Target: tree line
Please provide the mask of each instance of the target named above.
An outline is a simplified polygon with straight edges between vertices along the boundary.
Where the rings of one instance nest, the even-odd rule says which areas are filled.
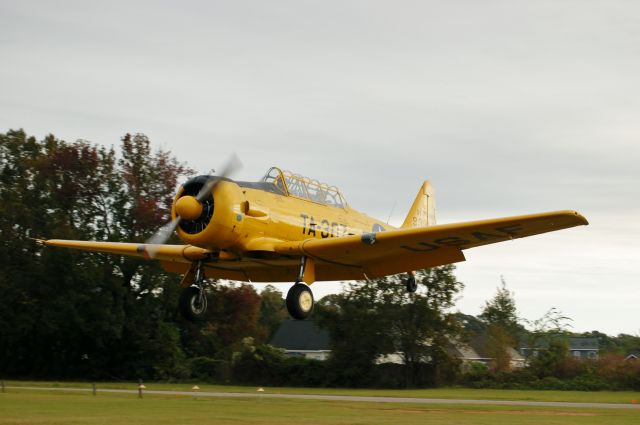
[[[171,203],[178,183],[194,172],[168,152],[152,149],[149,139],[141,134],[124,134],[117,149],[103,147],[81,140],[69,143],[50,135],[39,141],[20,130],[13,130],[0,135],[0,346],[0,374],[9,377],[119,379],[153,378],[158,379],[189,378],[188,359],[204,355],[228,359],[243,337],[250,336],[261,342],[267,341],[277,320],[282,318],[280,293],[268,287],[260,295],[249,285],[219,285],[209,289],[211,322],[196,325],[183,321],[178,314],[179,276],[163,272],[157,263],[133,258],[40,247],[33,239],[50,238],[143,242],[169,219]]]
[[[172,199],[178,184],[195,172],[169,152],[154,148],[144,134],[124,134],[116,148],[99,146],[83,140],[68,143],[50,135],[40,141],[21,130],[10,130],[0,137],[0,378],[133,380],[138,379],[175,380],[198,379],[212,382],[269,385],[391,386],[410,387],[463,383],[473,386],[499,386],[524,380],[507,365],[506,349],[517,337],[558,334],[563,317],[551,315],[526,329],[517,318],[513,297],[502,287],[477,319],[451,310],[464,285],[456,279],[453,265],[417,272],[418,292],[407,294],[398,276],[346,284],[345,291],[319,300],[313,319],[329,332],[332,355],[327,363],[285,356],[267,343],[287,316],[280,291],[268,285],[258,293],[250,284],[221,283],[207,287],[208,308],[206,320],[196,323],[185,321],[177,311],[180,276],[163,272],[155,261],[53,248],[42,249],[33,239],[54,238],[143,242],[169,219]],[[487,369],[464,368],[450,350],[452,341],[465,339],[472,332],[486,332],[492,342],[494,362]],[[565,379],[569,368],[561,365],[559,353],[555,358],[557,368],[540,363],[539,370],[552,370],[556,379]],[[640,344],[637,337],[625,336],[618,339],[598,334],[610,346]],[[384,363],[381,359],[389,355],[400,355],[401,364]],[[621,385],[632,388],[639,371]],[[620,367],[610,362],[605,369],[619,373]],[[546,378],[527,368],[538,381]]]
[[[472,322],[470,333],[484,333],[487,337],[487,352],[492,360],[487,364],[469,364],[460,377],[460,382],[465,385],[478,388],[503,388],[569,390],[614,390],[631,389],[640,390],[640,361],[626,359],[625,355],[640,348],[640,337],[622,334],[613,338],[597,331],[576,334],[570,331],[572,320],[555,308],[549,309],[542,317],[535,320],[527,320],[519,317],[513,292],[508,291],[504,278],[494,297],[486,302],[482,312],[478,318],[466,316],[466,322]],[[599,355],[593,358],[579,359],[571,355],[568,341],[570,337],[594,338],[598,343]],[[515,368],[511,361],[510,347],[526,347],[524,367]]]

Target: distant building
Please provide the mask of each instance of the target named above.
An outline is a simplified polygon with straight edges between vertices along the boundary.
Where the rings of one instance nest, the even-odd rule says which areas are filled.
[[[490,349],[488,342],[487,334],[481,334],[471,337],[468,342],[454,342],[449,349],[449,353],[462,361],[463,365],[475,362],[484,364],[489,366],[494,359],[489,355]],[[513,347],[507,347],[507,353],[510,358],[510,365],[512,369],[521,368],[525,366],[525,357]]]
[[[599,356],[599,342],[597,338],[579,337],[568,337],[566,341],[568,345],[568,352],[573,358],[581,360],[591,359],[596,360]],[[521,344],[520,353],[527,358],[536,356],[541,351],[547,350],[549,346],[549,340],[545,339],[540,341],[535,347],[529,347],[524,344]]]
[[[635,361],[639,359],[640,359],[640,351],[632,351],[625,356],[625,360],[630,360]]]
[[[331,352],[329,335],[327,331],[318,327],[312,320],[286,320],[279,327],[270,342],[272,346],[282,349],[287,356],[301,356],[309,359],[322,360],[327,360]],[[448,350],[449,354],[459,359],[464,363],[475,362],[483,363],[488,365],[493,359],[487,354],[487,343],[485,334],[471,339],[468,343],[458,342],[452,342]],[[514,348],[509,347],[507,350],[511,358],[511,368],[517,368],[523,367],[526,359]],[[402,353],[392,353],[390,354],[382,355],[376,360],[377,364],[387,363],[404,364]],[[427,362],[431,359],[423,359]]]
[[[570,337],[568,340],[569,346],[569,352],[574,358],[582,360],[587,359],[597,359],[599,354],[599,342],[597,338]]]
[[[272,346],[283,349],[286,356],[300,356],[308,359],[321,360],[326,360],[330,354],[329,341],[329,335],[327,331],[318,327],[313,321],[307,320],[286,320],[280,326],[274,335],[270,342]]]

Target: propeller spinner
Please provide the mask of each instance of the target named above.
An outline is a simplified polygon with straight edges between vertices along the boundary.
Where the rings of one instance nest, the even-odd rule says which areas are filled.
[[[178,199],[175,205],[175,209],[177,216],[183,219],[188,220],[196,220],[202,214],[203,210],[203,206],[196,197],[187,195],[188,196],[183,196]]]
[[[176,217],[170,222],[161,227],[146,243],[150,245],[165,244],[169,238],[181,221],[193,221],[198,219],[202,214],[205,207],[206,200],[215,189],[218,184],[241,167],[241,162],[234,153],[225,164],[219,176],[211,176],[201,187],[196,196],[191,194],[180,197],[176,202],[175,207]],[[150,258],[154,258],[154,251],[152,247],[149,247],[148,252]]]

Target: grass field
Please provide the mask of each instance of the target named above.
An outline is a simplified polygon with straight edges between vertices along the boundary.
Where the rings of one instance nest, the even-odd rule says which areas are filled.
[[[490,425],[515,424],[639,424],[640,415],[637,410],[614,410],[496,406],[459,406],[322,401],[313,400],[200,398],[185,396],[146,395],[142,400],[131,394],[100,394],[94,397],[88,393],[79,393],[54,392],[14,389],[0,396],[0,424],[22,425],[27,424],[152,424],[157,425],[222,424],[307,424],[448,424]]]
[[[497,425],[506,424],[640,424],[640,410],[575,408],[468,405],[408,404],[254,398],[219,398],[146,394],[142,400],[133,394],[100,393],[96,396],[86,393],[8,388],[7,393],[0,393],[0,424],[22,425],[27,424],[152,424],[156,425],[205,424],[288,424],[441,424]],[[528,392],[494,391],[489,395],[462,389],[397,391],[292,389],[287,388],[267,391],[285,393],[311,393],[361,395],[384,395],[453,398],[481,398],[556,401],[612,402],[621,393],[567,393],[562,397],[544,392]],[[201,385],[203,391],[255,392],[255,387],[223,387]],[[192,385],[147,384],[148,389],[165,389],[188,390]],[[137,384],[111,384],[111,387],[134,389]],[[50,386],[54,384],[39,382],[39,386]],[[35,385],[31,382],[20,382],[21,385]],[[17,382],[4,382],[16,386]],[[98,387],[107,388],[104,383]]]
[[[310,394],[333,395],[409,397],[455,399],[487,400],[549,401],[554,402],[586,402],[630,404],[634,399],[640,404],[640,392],[633,392],[629,391],[617,392],[602,391],[596,392],[572,391],[542,391],[520,390],[504,390],[453,388],[402,390],[390,389],[348,389],[326,388],[288,388],[284,387],[272,388],[265,387],[266,392],[278,394]],[[61,387],[90,388],[91,383],[73,382],[17,381],[5,381],[5,385],[9,386],[36,387]],[[212,385],[197,383],[201,391],[255,393],[257,387]],[[148,390],[165,390],[190,391],[194,383],[177,384],[157,383],[145,383]],[[137,389],[138,383],[124,382],[115,383],[97,383],[98,389]]]

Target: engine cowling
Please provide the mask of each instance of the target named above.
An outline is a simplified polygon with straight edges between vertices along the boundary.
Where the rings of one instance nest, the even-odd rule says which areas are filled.
[[[186,243],[197,246],[212,249],[226,249],[232,247],[240,237],[244,221],[244,215],[242,209],[245,198],[239,186],[231,180],[223,179],[216,184],[213,193],[207,194],[200,202],[195,198],[202,188],[212,177],[208,176],[199,176],[191,179],[181,186],[177,193],[172,206],[172,218],[176,218],[180,214],[181,220],[176,229],[178,236]]]

